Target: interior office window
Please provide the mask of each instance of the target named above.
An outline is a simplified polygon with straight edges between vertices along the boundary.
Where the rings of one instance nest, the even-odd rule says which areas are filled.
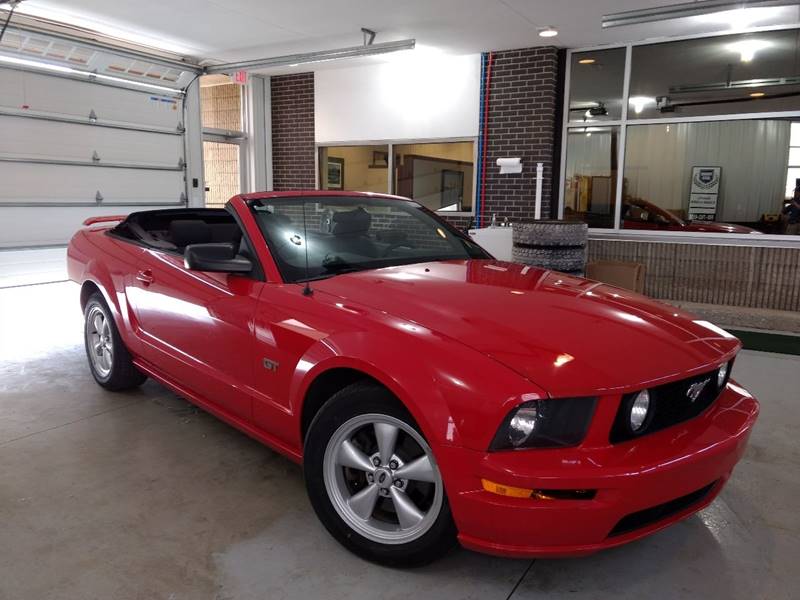
[[[731,35],[638,46],[633,47],[632,56],[629,107],[629,118],[677,117],[796,110],[800,101],[800,29]]]
[[[616,202],[618,140],[619,128],[615,126],[593,126],[589,127],[570,129],[567,138],[564,201],[564,218],[570,220],[580,220],[588,223],[589,227],[606,228],[613,228]]]
[[[785,196],[787,200],[793,197],[796,189],[800,184],[800,122],[792,122],[791,127],[789,155]]]
[[[786,230],[781,214],[785,199],[792,122],[779,119],[757,119],[644,125],[630,125],[627,130],[621,223],[623,229],[729,233],[781,233]]]
[[[332,146],[319,148],[319,188],[323,190],[339,190],[387,193],[389,186],[389,168],[388,164],[389,150],[388,145],[366,145],[362,146]]]
[[[396,194],[414,199],[433,211],[456,212],[471,212],[473,206],[474,170],[474,143],[470,141],[460,142],[405,144],[397,144],[393,146],[395,159],[393,189]]]
[[[593,123],[599,121],[620,120],[622,115],[622,103],[626,50],[625,48],[612,49],[573,53],[571,61],[569,116],[571,122]]]
[[[203,128],[218,129],[233,131],[243,131],[242,116],[242,86],[230,82],[230,78],[226,75],[201,76],[200,85],[201,119]]]

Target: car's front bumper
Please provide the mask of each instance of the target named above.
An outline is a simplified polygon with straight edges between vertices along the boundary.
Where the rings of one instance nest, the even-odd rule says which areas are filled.
[[[577,448],[553,450],[525,450],[489,453],[452,447],[439,447],[437,453],[462,546],[493,554],[521,557],[582,555],[626,543],[656,531],[699,510],[710,503],[721,490],[744,451],[759,410],[758,402],[745,390],[732,381],[708,410],[694,419],[635,440],[614,445],[597,443],[599,436]],[[532,489],[597,490],[592,500],[562,500],[507,497],[484,491],[481,479],[507,486]],[[592,429],[603,430],[612,411],[598,411]],[[620,528],[620,520],[635,513],[634,526]],[[655,507],[665,508],[660,512],[639,513]]]

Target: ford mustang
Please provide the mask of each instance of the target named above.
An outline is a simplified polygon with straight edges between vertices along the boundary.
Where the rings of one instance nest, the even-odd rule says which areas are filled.
[[[730,377],[740,342],[714,325],[672,307],[609,285],[495,259],[463,234],[412,200],[383,195],[325,191],[247,194],[234,197],[225,208],[157,210],[89,219],[69,243],[69,276],[81,285],[80,301],[85,315],[85,347],[91,373],[98,384],[112,391],[132,388],[150,377],[303,466],[307,491],[320,521],[341,544],[362,557],[385,564],[412,565],[433,561],[457,541],[475,551],[518,557],[581,555],[622,544],[656,531],[705,507],[719,494],[742,455],[759,410],[757,401]]]

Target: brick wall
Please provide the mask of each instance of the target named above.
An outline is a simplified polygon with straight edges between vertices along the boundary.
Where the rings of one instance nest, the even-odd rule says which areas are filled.
[[[301,73],[297,74],[271,77],[271,84],[273,164],[273,186],[276,191],[304,189],[314,189],[316,180],[315,172],[314,89],[314,73]]]
[[[557,130],[558,50],[553,46],[495,52],[492,65],[489,104],[488,138],[484,208],[485,224],[489,223],[492,214],[496,213],[500,223],[505,216],[511,221],[531,221],[534,215],[536,163],[543,162],[544,169],[542,217],[549,218],[553,189],[553,168],[555,141]],[[500,175],[495,160],[508,157],[522,157],[522,174]]]

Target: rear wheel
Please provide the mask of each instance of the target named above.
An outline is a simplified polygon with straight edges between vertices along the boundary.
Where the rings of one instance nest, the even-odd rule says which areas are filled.
[[[133,364],[132,359],[120,336],[110,312],[102,296],[96,292],[88,300],[85,307],[85,324],[84,328],[85,346],[91,372],[98,384],[111,391],[119,391],[133,388],[144,382],[147,378]]]
[[[315,511],[330,533],[347,548],[366,559],[389,565],[410,566],[428,563],[444,554],[455,542],[455,530],[441,476],[432,451],[413,419],[386,389],[371,383],[356,383],[340,391],[317,414],[310,427],[306,441],[304,461],[306,484]]]

